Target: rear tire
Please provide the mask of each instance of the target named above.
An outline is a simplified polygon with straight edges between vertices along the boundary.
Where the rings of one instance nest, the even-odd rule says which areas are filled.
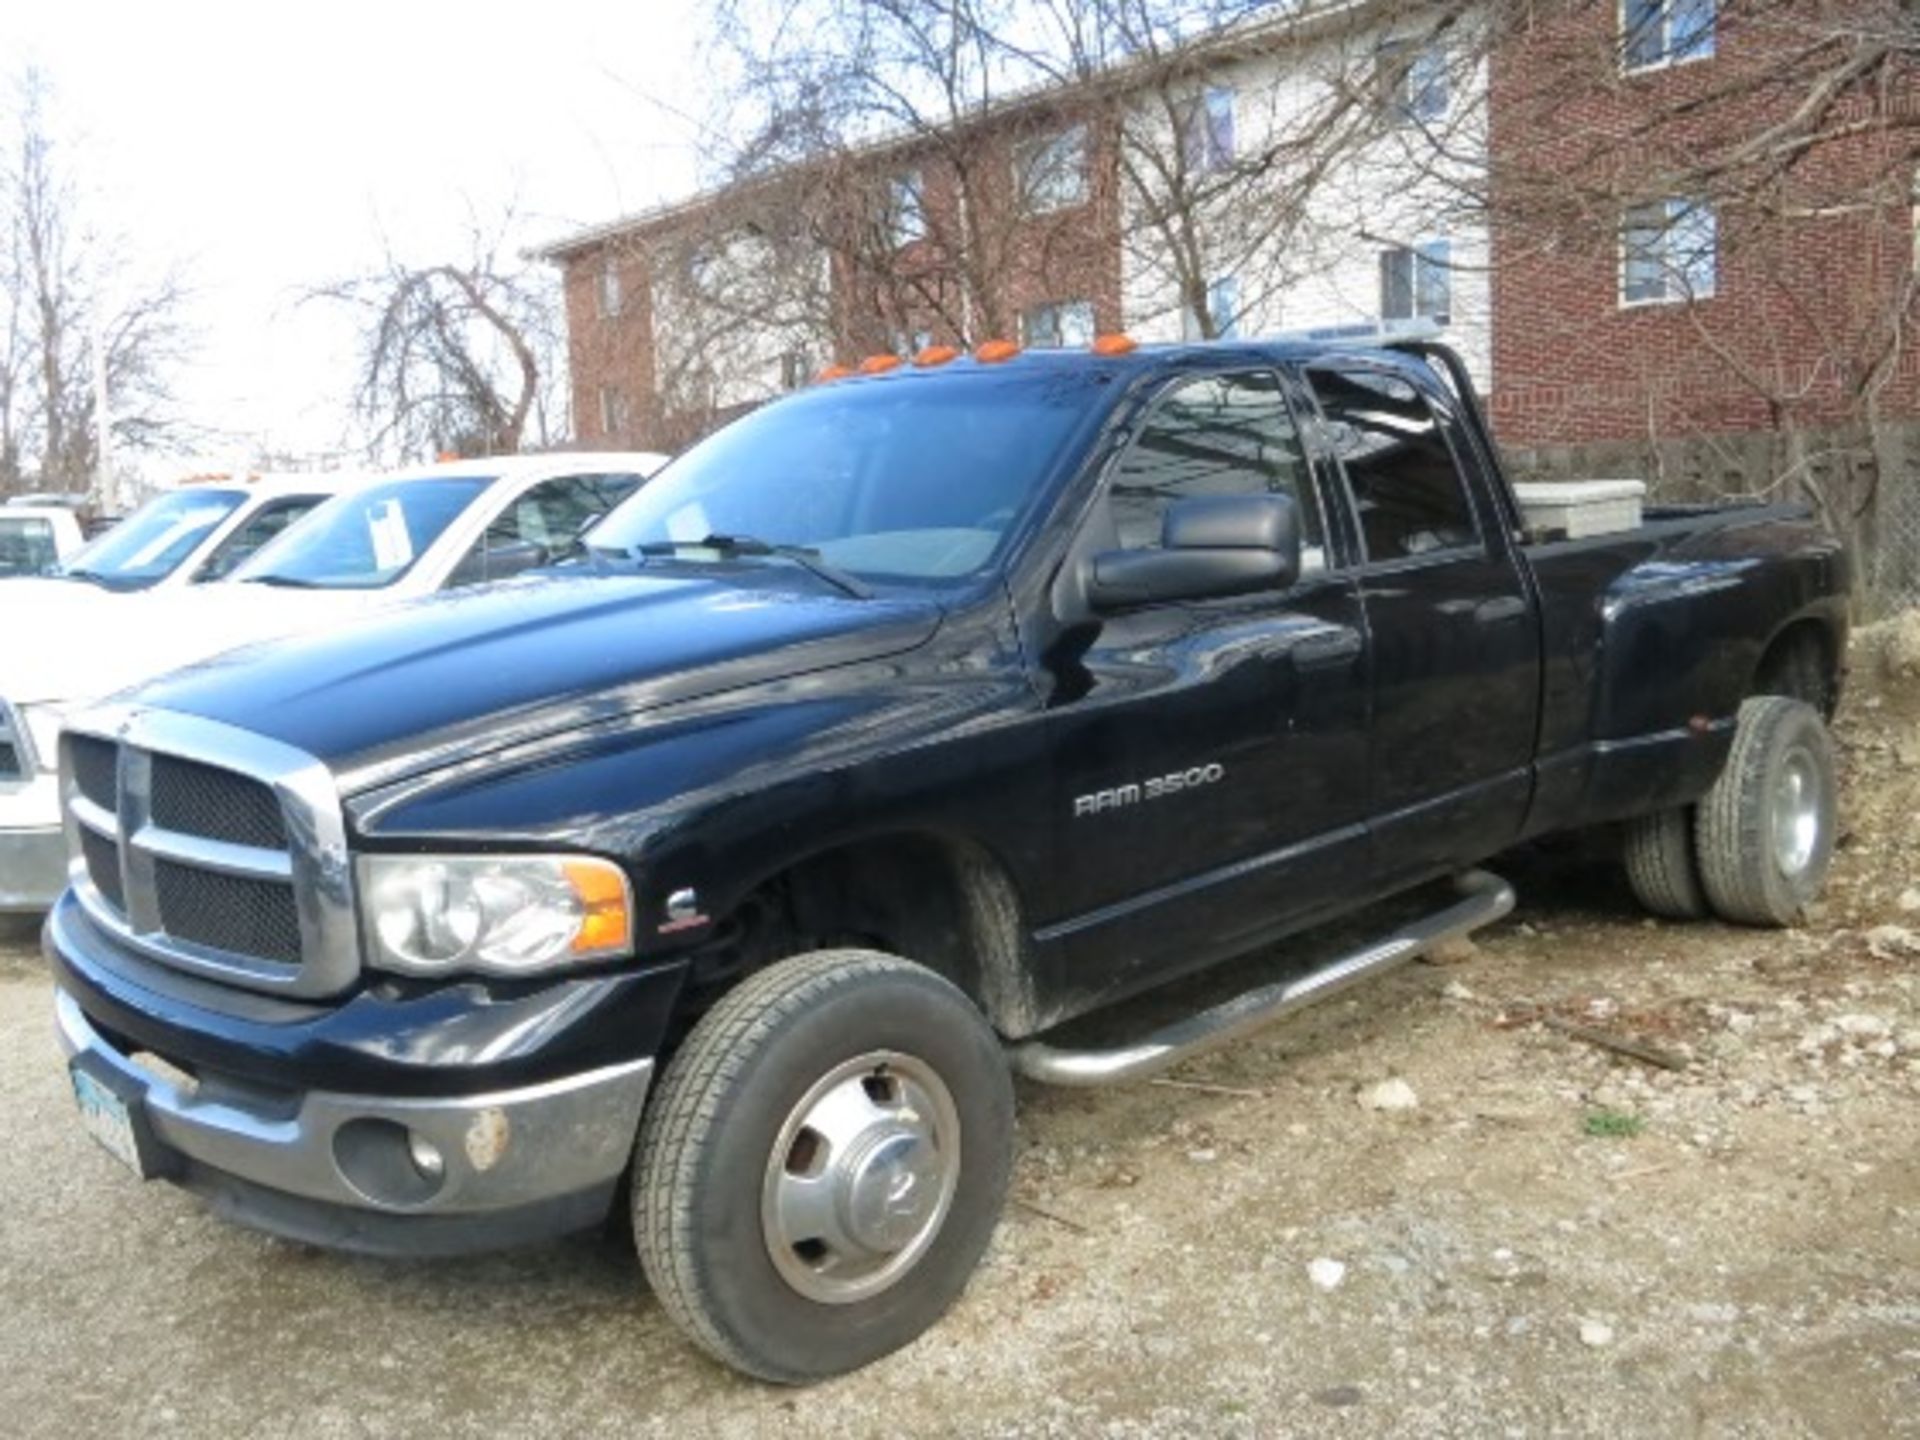
[[[739,983],[700,1020],[666,1070],[643,1118],[635,1161],[632,1205],[636,1243],[648,1280],[671,1318],[700,1346],[728,1365],[774,1383],[805,1383],[856,1369],[910,1342],[938,1319],[962,1292],[998,1223],[1011,1165],[1014,1102],[1010,1074],[997,1037],[977,1008],[953,985],[920,965],[868,950],[829,950],[779,962]]]
[[[1803,701],[1777,696],[1757,696],[1743,703],[1732,748],[1722,774],[1697,808],[1695,840],[1703,889],[1715,913],[1731,922],[1774,927],[1791,925],[1822,889],[1832,856],[1836,824],[1836,771],[1832,743],[1818,710]]]
[[[1695,854],[1694,817],[1692,807],[1677,807],[1635,819],[1626,826],[1622,855],[1630,887],[1642,907],[1658,917],[1677,920],[1696,920],[1710,913]]]

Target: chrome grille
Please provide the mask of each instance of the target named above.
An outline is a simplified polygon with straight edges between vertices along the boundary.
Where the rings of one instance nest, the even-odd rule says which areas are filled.
[[[263,849],[286,850],[288,842],[279,798],[270,787],[255,780],[207,765],[158,754],[151,759],[151,822],[169,831]]]
[[[73,859],[71,877],[76,895],[96,922],[136,949],[177,968],[258,989],[303,996],[332,994],[353,981],[359,964],[344,820],[331,777],[319,762],[297,750],[238,729],[170,712],[116,706],[72,720],[62,744],[62,792]]]
[[[82,829],[80,836],[82,856],[90,881],[103,898],[117,911],[124,914],[125,906],[118,845],[114,840],[88,829]]]
[[[109,812],[117,809],[117,779],[118,747],[114,743],[83,735],[68,735],[64,742],[72,767],[74,781],[82,796]]]
[[[226,952],[255,956],[287,966],[299,966],[302,946],[292,884],[235,876],[161,859],[154,867],[159,914],[166,933],[180,940]]]

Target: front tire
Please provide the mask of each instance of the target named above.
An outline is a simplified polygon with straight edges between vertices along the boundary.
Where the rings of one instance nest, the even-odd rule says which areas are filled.
[[[729,1365],[768,1381],[801,1384],[858,1368],[910,1342],[938,1319],[960,1294],[991,1237],[1004,1202],[1012,1154],[1013,1096],[1009,1071],[992,1027],[959,990],[926,968],[877,952],[833,949],[779,962],[743,981],[702,1018],[668,1066],[643,1119],[635,1160],[633,1210],[636,1243],[647,1278],[670,1316],[698,1345]]]
[[[1836,769],[1832,743],[1818,710],[1803,701],[1779,696],[1757,696],[1743,703],[1732,748],[1722,774],[1697,808],[1696,849],[1703,888],[1714,911],[1727,921],[1763,926],[1790,926],[1822,889],[1832,857],[1837,815]]]

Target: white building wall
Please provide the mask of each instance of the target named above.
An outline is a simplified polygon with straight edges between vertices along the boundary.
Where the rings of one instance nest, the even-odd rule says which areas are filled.
[[[1490,245],[1477,196],[1485,187],[1487,74],[1484,60],[1460,61],[1469,48],[1453,42],[1447,113],[1428,128],[1444,141],[1445,159],[1437,159],[1434,141],[1415,130],[1383,130],[1309,183],[1291,156],[1272,179],[1252,178],[1241,186],[1252,198],[1228,200],[1199,226],[1214,253],[1208,256],[1210,278],[1231,273],[1238,281],[1241,308],[1235,332],[1246,339],[1281,332],[1375,326],[1381,324],[1381,252],[1443,238],[1450,243],[1450,318],[1442,337],[1461,351],[1482,390],[1490,385]],[[1367,97],[1349,102],[1346,125],[1367,123],[1357,107],[1370,106],[1376,53],[1389,31],[1303,46],[1221,68],[1209,82],[1233,87],[1236,155],[1256,156],[1278,137],[1304,135],[1336,109],[1337,86]],[[1131,186],[1122,251],[1123,306],[1128,331],[1143,341],[1178,341],[1184,336],[1177,284],[1165,261],[1165,242],[1143,225],[1138,189]],[[1162,100],[1147,96],[1136,106],[1133,122],[1150,144],[1171,145]],[[1317,157],[1349,146],[1337,138],[1304,147]]]

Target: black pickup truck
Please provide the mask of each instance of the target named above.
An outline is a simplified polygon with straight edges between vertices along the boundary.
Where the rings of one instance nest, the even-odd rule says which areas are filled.
[[[1650,509],[1636,528],[1581,540],[1529,532],[1456,357],[1424,342],[1351,349],[1287,342],[1134,349],[1111,339],[1086,352],[993,353],[838,379],[771,404],[694,447],[610,517],[571,567],[401,610],[327,638],[241,652],[165,679],[72,722],[61,758],[73,878],[44,932],[74,1090],[88,1128],[141,1174],[177,1181],[237,1220],[323,1244],[412,1256],[507,1244],[592,1226],[629,1205],[641,1262],[668,1312],[709,1352],[757,1376],[797,1383],[864,1364],[918,1335],[958,1296],[999,1219],[1013,1146],[1014,1073],[1068,1085],[1132,1079],[1505,914],[1514,896],[1482,862],[1544,832],[1617,826],[1632,887],[1659,914],[1784,925],[1822,884],[1836,828],[1829,716],[1842,682],[1847,557],[1796,508]],[[1246,993],[1165,1013],[1203,968],[1438,886],[1439,899],[1323,964],[1282,959]],[[1074,1021],[1153,989],[1154,1029],[1076,1045]]]

